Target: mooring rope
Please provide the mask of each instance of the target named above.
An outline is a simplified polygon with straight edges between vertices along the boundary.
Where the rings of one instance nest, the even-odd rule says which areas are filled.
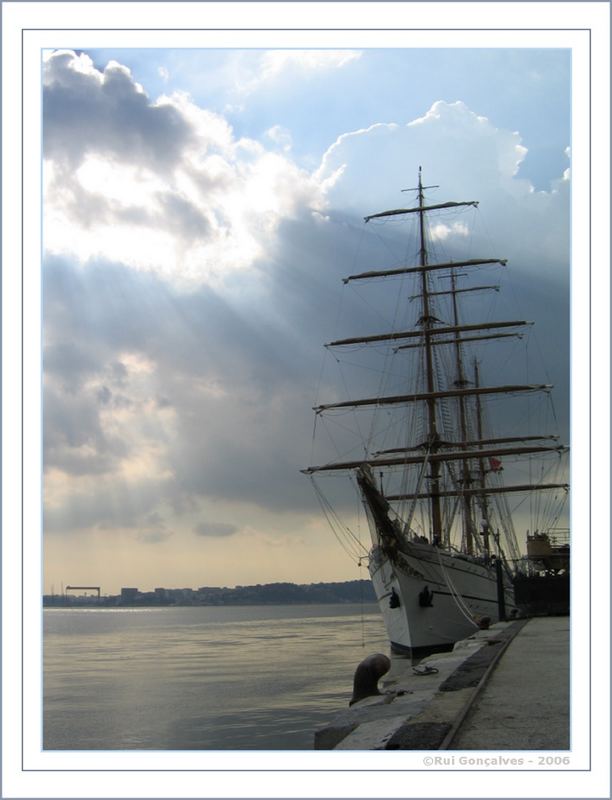
[[[442,574],[449,589],[452,598],[455,602],[459,610],[468,621],[476,627],[479,627],[468,607],[452,582],[443,564],[440,550],[438,550],[438,558]]]

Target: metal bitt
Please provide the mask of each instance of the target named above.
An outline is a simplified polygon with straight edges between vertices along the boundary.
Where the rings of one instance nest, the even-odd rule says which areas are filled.
[[[378,688],[378,681],[382,676],[388,672],[391,666],[391,662],[387,655],[376,653],[367,657],[358,665],[354,677],[354,683],[353,694],[349,706],[365,698],[382,694]]]

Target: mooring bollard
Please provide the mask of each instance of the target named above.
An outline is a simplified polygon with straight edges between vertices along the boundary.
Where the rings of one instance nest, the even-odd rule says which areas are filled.
[[[365,658],[358,666],[355,672],[354,679],[353,695],[349,704],[351,705],[367,697],[380,695],[381,693],[378,688],[378,681],[383,675],[389,671],[391,664],[390,660],[386,655],[379,653],[375,653]]]

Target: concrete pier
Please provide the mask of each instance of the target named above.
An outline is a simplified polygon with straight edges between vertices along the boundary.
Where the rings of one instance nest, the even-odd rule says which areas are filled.
[[[560,750],[569,749],[569,706],[570,694],[569,665],[569,617],[533,618],[513,640],[462,724],[452,744],[452,749],[463,750]]]
[[[380,682],[381,694],[361,700],[336,716],[330,724],[315,733],[315,749],[391,749],[436,750],[569,749],[569,617],[548,617],[499,623],[486,630],[479,630],[467,639],[457,643],[451,652],[432,656],[414,665],[410,659],[393,657],[391,670]]]

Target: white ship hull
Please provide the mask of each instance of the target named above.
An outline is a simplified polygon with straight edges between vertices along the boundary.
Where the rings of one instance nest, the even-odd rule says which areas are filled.
[[[399,557],[394,564],[381,548],[375,548],[370,561],[370,574],[393,651],[410,655],[452,649],[454,643],[472,634],[478,627],[478,620],[488,616],[492,623],[499,620],[499,604],[496,571],[493,566],[451,554],[426,543],[406,542]],[[506,577],[504,588],[505,612],[510,617],[516,610],[513,588]]]

